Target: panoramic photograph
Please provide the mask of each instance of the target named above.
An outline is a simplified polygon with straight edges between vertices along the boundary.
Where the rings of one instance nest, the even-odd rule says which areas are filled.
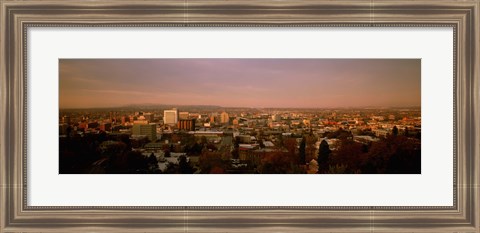
[[[332,174],[421,174],[421,59],[360,59],[208,58],[181,58],[177,59],[59,59],[59,174],[309,174],[313,175]]]

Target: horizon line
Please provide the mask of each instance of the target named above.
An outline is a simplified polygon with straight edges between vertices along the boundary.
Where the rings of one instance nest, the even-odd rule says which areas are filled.
[[[258,109],[366,109],[370,108],[371,109],[394,108],[421,108],[421,106],[414,106],[416,105],[410,106],[359,106],[337,107],[290,107],[292,106],[286,107],[257,107],[235,106],[231,106],[209,105],[196,105],[164,104],[147,104],[143,105],[139,104],[137,105],[111,106],[93,107],[63,107],[58,110],[71,110],[94,109],[101,109],[130,108],[147,108],[160,107],[162,106],[167,107],[171,107],[176,108],[173,106],[178,106],[178,108],[183,107],[203,107],[226,108],[237,108]]]

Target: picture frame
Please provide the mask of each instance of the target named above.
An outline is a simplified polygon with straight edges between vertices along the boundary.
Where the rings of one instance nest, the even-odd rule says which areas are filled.
[[[480,2],[476,0],[456,1],[409,1],[405,0],[383,1],[259,1],[127,1],[25,1],[1,0],[0,68],[1,72],[0,153],[0,177],[1,183],[0,202],[0,232],[214,232],[437,232],[480,232],[480,199],[479,188],[480,170],[479,84],[480,54],[479,31]],[[311,207],[305,206],[196,206],[164,207],[148,206],[143,207],[127,206],[48,206],[36,207],[27,205],[27,192],[28,181],[26,177],[27,143],[27,118],[28,110],[26,101],[27,81],[27,28],[36,26],[51,27],[147,27],[151,26],[180,27],[300,27],[308,26],[328,27],[452,27],[454,31],[454,57],[455,97],[455,122],[454,199],[454,205],[449,207],[353,206]]]

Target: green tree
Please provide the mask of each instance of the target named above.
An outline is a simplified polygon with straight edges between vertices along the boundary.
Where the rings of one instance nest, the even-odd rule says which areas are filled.
[[[302,166],[303,165],[305,164],[306,154],[306,141],[305,137],[303,137],[301,143],[300,142],[299,155],[299,162]]]
[[[263,140],[260,140],[259,143],[259,147],[263,149],[264,147],[265,149],[265,146]]]
[[[133,173],[137,174],[138,173],[142,174],[147,173],[148,169],[147,159],[140,153],[138,152],[127,152],[127,165],[128,163],[127,173]]]
[[[154,153],[151,153],[149,157],[147,158],[148,168],[148,173],[157,173],[159,172],[159,168],[158,161]]]
[[[393,136],[397,136],[398,134],[398,130],[397,126],[394,126],[392,130],[392,132]]]
[[[200,141],[200,145],[201,143],[202,147],[207,143],[207,139],[206,136],[201,136]]]
[[[319,173],[323,173],[327,171],[329,169],[328,162],[329,156],[331,153],[331,151],[328,144],[326,140],[322,140],[321,144],[320,142],[318,157],[317,161],[319,166]]]
[[[179,172],[182,174],[192,174],[194,170],[187,160],[186,156],[180,156],[179,159]]]
[[[405,127],[404,136],[408,137],[409,136],[409,132],[408,127]]]

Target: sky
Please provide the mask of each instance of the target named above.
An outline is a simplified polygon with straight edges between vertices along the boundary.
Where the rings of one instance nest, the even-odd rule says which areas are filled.
[[[337,108],[360,107],[419,107],[421,102],[421,59],[415,59],[248,59],[222,59],[59,59],[59,108],[84,108],[117,107],[132,105],[166,104],[171,105],[215,105],[225,107],[281,108]]]

